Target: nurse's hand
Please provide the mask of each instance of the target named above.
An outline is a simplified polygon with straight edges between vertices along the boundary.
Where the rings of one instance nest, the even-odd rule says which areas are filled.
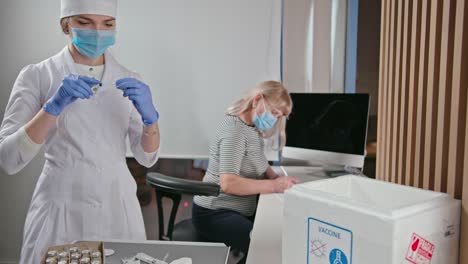
[[[123,96],[128,97],[131,101],[141,116],[144,124],[148,126],[156,123],[159,118],[159,114],[156,110],[153,104],[151,92],[149,86],[142,82],[134,78],[124,78],[116,81],[116,87],[123,91]]]
[[[99,84],[99,81],[93,78],[71,74],[66,76],[59,87],[56,92],[46,103],[43,107],[44,111],[52,115],[57,116],[61,113],[66,106],[73,102],[78,98],[82,99],[86,99],[90,98],[93,94],[91,87],[95,85]]]
[[[290,188],[295,184],[298,182],[296,178],[287,176],[280,176],[271,181],[275,182],[274,183],[274,190],[272,190],[276,193],[282,193],[286,190]]]

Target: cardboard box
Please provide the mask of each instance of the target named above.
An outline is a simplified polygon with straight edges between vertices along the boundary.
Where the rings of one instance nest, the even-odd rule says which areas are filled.
[[[423,264],[458,264],[460,216],[460,201],[453,199],[449,195],[375,180],[357,176],[348,175],[332,179],[323,180],[297,185],[286,192],[284,206],[283,249],[283,263],[288,264],[354,264],[398,264],[404,263]]]
[[[64,251],[69,253],[69,249],[73,247],[79,247],[77,248],[81,250],[84,249],[88,249],[92,251],[100,251],[101,253],[101,264],[105,264],[104,251],[104,247],[102,242],[97,242],[86,241],[82,242],[79,242],[71,244],[52,246],[48,248],[43,257],[41,261],[42,264],[46,264],[47,252],[54,250],[58,252]]]

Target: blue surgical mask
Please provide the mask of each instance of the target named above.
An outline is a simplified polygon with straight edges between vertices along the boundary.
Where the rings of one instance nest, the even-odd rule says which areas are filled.
[[[264,112],[261,116],[258,116],[255,112],[255,115],[253,121],[256,128],[263,132],[273,128],[277,121],[277,117],[274,116],[271,112],[266,110],[266,107],[263,98]]]
[[[115,30],[96,30],[84,29],[72,28],[73,36],[72,42],[81,54],[87,57],[92,58],[96,58],[100,56],[105,52],[107,48],[115,44]]]

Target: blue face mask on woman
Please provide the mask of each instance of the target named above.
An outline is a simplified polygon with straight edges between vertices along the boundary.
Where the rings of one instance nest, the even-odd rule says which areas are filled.
[[[73,36],[72,42],[81,54],[87,57],[92,58],[96,58],[103,54],[107,48],[115,44],[115,30],[96,30],[84,29],[72,28]]]
[[[256,112],[253,121],[256,128],[263,132],[273,128],[277,121],[277,117],[276,117],[269,111],[267,111],[266,106],[264,100],[263,98],[264,112],[260,117]]]

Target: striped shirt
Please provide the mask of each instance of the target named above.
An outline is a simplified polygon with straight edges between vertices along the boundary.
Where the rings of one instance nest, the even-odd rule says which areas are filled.
[[[211,143],[210,150],[209,165],[203,180],[205,182],[220,184],[220,174],[224,173],[233,174],[252,179],[262,179],[268,167],[268,162],[264,153],[264,142],[259,131],[255,127],[247,125],[237,116],[226,115],[218,129],[216,139]],[[194,196],[194,202],[200,206],[209,209],[228,209],[236,211],[246,216],[250,216],[254,214],[256,207],[257,199],[257,195],[251,195],[239,196],[223,193],[221,189],[220,195],[216,197]]]

